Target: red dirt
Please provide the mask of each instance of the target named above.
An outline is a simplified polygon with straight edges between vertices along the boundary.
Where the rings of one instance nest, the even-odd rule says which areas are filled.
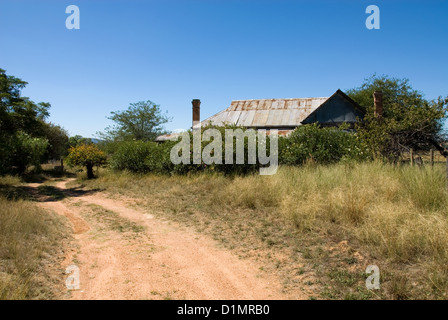
[[[302,299],[307,297],[297,292],[293,295],[283,293],[281,279],[261,270],[260,265],[252,260],[242,260],[230,251],[219,247],[216,241],[176,223],[163,220],[138,208],[130,208],[131,201],[110,199],[103,193],[78,195],[74,197],[67,191],[66,184],[69,180],[57,182],[56,186],[69,197],[61,201],[42,201],[40,205],[67,217],[73,226],[73,231],[79,251],[68,254],[63,264],[63,268],[70,264],[76,264],[80,270],[80,289],[71,291],[68,299],[243,299]],[[106,227],[89,204],[117,213],[122,218],[144,228],[139,234],[130,232],[122,233]]]

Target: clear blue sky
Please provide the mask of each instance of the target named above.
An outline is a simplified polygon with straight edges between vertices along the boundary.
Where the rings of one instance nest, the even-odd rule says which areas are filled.
[[[129,103],[144,100],[153,100],[174,119],[166,127],[170,130],[191,127],[191,99],[201,98],[201,118],[204,119],[229,106],[231,100],[244,99],[314,97],[329,96],[339,88],[343,90],[359,86],[365,78],[374,73],[409,79],[414,88],[422,91],[428,99],[448,95],[448,1],[351,0],[343,1],[230,0],[86,1],[40,1],[0,0],[0,68],[30,83],[22,93],[37,102],[44,101],[52,104],[50,121],[62,125],[72,135],[78,134],[89,137],[112,123],[105,118],[113,111],[126,109]],[[366,7],[375,3],[380,9],[380,30],[369,30],[365,27]],[[67,15],[64,10],[71,3],[80,8],[80,30],[69,30],[64,26]]]

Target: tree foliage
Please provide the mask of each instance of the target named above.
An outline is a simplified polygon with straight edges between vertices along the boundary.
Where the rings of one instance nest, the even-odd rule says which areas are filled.
[[[43,131],[42,136],[48,140],[48,147],[45,154],[45,160],[60,159],[64,158],[68,153],[68,145],[69,139],[67,131],[60,126],[50,123],[46,123],[44,127],[43,126]]]
[[[214,137],[210,137],[210,140],[205,139],[204,132],[209,129],[213,129],[220,133],[216,139],[221,139],[215,148],[208,149],[210,156],[217,156],[219,151],[221,156],[220,160],[221,164],[217,163],[206,163],[202,156],[200,163],[194,163],[194,133],[190,130],[184,134],[189,137],[190,144],[186,149],[181,151],[188,153],[189,164],[173,164],[171,160],[171,150],[179,141],[166,141],[161,144],[149,141],[127,141],[115,143],[110,161],[111,168],[118,170],[127,170],[138,173],[146,173],[148,172],[185,174],[194,172],[205,171],[222,172],[226,174],[244,174],[258,170],[260,166],[259,162],[252,164],[248,164],[249,137],[243,136],[244,141],[239,137],[233,137],[233,164],[225,164],[226,149],[225,129],[240,129],[243,134],[246,130],[246,128],[234,126],[208,126],[200,128],[202,137],[200,148],[201,155],[204,155],[205,148],[210,148],[212,143],[217,142]],[[242,143],[242,149],[244,153],[244,164],[236,164],[236,160],[237,144]],[[258,147],[258,139],[255,134],[255,151]],[[269,137],[267,137],[266,148],[269,151]]]
[[[43,121],[49,114],[48,110],[51,104],[42,102],[37,104],[30,100],[29,98],[21,96],[21,91],[28,83],[11,75],[6,75],[5,70],[0,69],[0,133],[3,135],[10,135],[20,130],[36,136],[41,129],[43,124]]]
[[[23,174],[28,166],[34,166],[34,170],[37,172],[40,171],[40,165],[42,157],[46,151],[49,144],[47,139],[41,138],[32,137],[28,134],[20,130],[14,137],[14,142],[12,143],[11,158],[11,162],[16,166],[18,174]]]
[[[170,150],[174,143],[170,141],[160,144],[149,141],[126,141],[117,143],[114,152],[111,156],[110,163],[110,167],[115,170],[127,170],[136,173],[141,173],[154,172],[158,173],[165,172],[170,172],[174,167],[170,159]]]
[[[356,128],[361,138],[365,140],[369,147],[377,157],[385,157],[396,161],[400,155],[411,148],[427,150],[431,147],[440,146],[443,123],[447,116],[448,97],[444,98],[440,97],[436,100],[429,101],[424,98],[423,94],[411,87],[408,79],[399,79],[386,76],[373,76],[368,78],[360,87],[346,91],[348,95],[358,103],[366,108],[366,114],[363,121]],[[373,95],[374,91],[383,91],[383,115],[380,119],[374,115],[374,108]]]
[[[29,165],[34,165],[38,170],[46,152],[47,155],[62,154],[64,147],[64,133],[62,128],[57,128],[52,125],[45,122],[45,120],[49,115],[50,104],[45,102],[35,103],[28,98],[21,96],[21,91],[28,83],[13,76],[6,74],[5,70],[0,69],[0,174],[17,172],[23,174]]]
[[[85,138],[79,135],[77,135],[70,137],[68,140],[68,148],[77,147],[84,144],[93,144],[93,141],[89,138]]]
[[[70,148],[66,161],[69,166],[82,166],[86,167],[87,171],[87,175],[88,179],[94,178],[93,169],[94,166],[101,166],[105,164],[107,159],[106,154],[93,144],[83,144],[76,147]]]
[[[149,100],[130,104],[127,110],[111,112],[109,119],[115,122],[114,126],[105,128],[105,133],[99,133],[98,135],[102,138],[108,140],[117,141],[141,140],[144,141],[153,141],[158,136],[167,132],[163,128],[163,124],[164,124],[171,120],[161,112],[160,106]]]
[[[200,147],[201,163],[194,163],[194,133],[190,131],[184,133],[189,139],[190,144],[181,153],[187,152],[188,163],[173,164],[170,155],[172,149],[179,141],[168,141],[158,144],[154,142],[134,141],[117,142],[109,162],[112,169],[119,170],[126,170],[137,173],[145,173],[152,172],[170,174],[184,174],[203,171],[214,172],[221,172],[225,174],[247,174],[257,172],[262,166],[258,158],[251,164],[249,160],[249,151],[252,147],[256,155],[260,147],[258,135],[254,134],[249,142],[250,135],[245,127],[230,126],[209,126],[201,128],[202,139]],[[361,161],[371,159],[371,154],[366,145],[356,133],[346,130],[348,128],[320,128],[317,124],[299,126],[289,137],[279,137],[278,151],[279,163],[289,165],[302,165],[310,159],[321,164],[331,164],[342,160],[351,161]],[[232,137],[233,151],[231,156],[234,160],[232,164],[226,163],[227,150],[225,129],[233,129],[235,134],[240,129],[241,133]],[[244,163],[236,163],[238,146],[244,154]],[[270,154],[271,137],[267,135],[265,143],[265,150]],[[215,162],[211,163],[204,161],[204,154],[213,157],[217,157]],[[206,137],[205,132],[210,129],[215,130],[216,136]]]

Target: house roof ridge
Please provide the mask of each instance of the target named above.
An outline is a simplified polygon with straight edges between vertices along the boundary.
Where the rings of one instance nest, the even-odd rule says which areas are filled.
[[[252,99],[248,99],[232,100],[232,102],[250,101],[270,100],[299,100],[316,99],[327,99],[331,97],[329,96],[325,96],[327,97],[312,97],[294,98],[270,98]]]

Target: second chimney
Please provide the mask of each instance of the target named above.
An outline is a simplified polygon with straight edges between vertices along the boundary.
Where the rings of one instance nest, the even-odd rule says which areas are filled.
[[[192,125],[193,127],[198,124],[200,123],[200,107],[201,101],[198,99],[193,99],[192,102],[193,107],[192,118]]]
[[[383,115],[383,96],[382,91],[375,91],[373,95],[374,99],[374,116],[378,118],[381,118]]]

